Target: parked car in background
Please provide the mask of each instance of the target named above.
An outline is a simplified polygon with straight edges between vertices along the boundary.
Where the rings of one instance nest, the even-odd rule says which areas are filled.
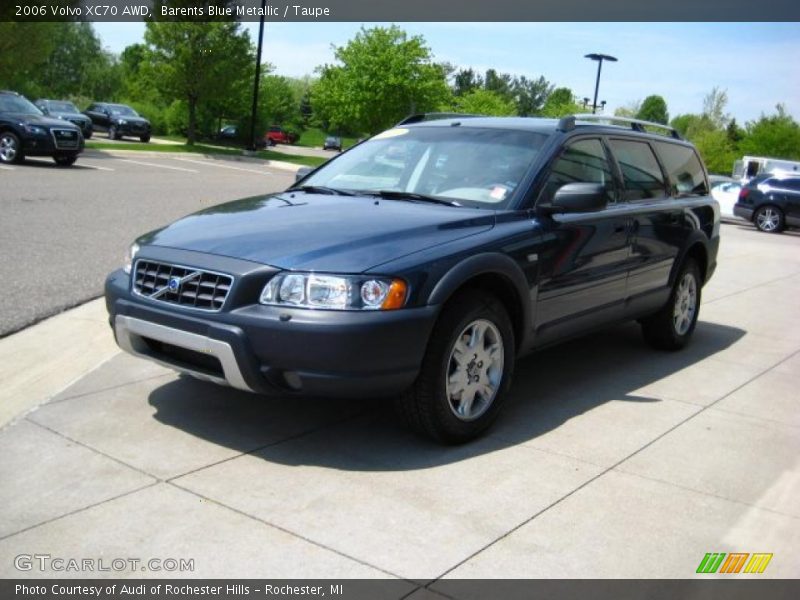
[[[779,233],[788,227],[800,227],[800,176],[772,175],[759,175],[741,188],[738,200],[734,207],[734,214],[751,222],[761,231],[768,233]]]
[[[335,150],[341,152],[342,150],[342,141],[340,137],[336,136],[327,136],[324,142],[323,147],[324,150]]]
[[[65,166],[72,165],[84,147],[84,139],[79,127],[68,121],[48,117],[24,96],[12,91],[0,91],[0,162],[5,164],[21,162],[27,156],[51,156],[58,165]]]
[[[229,145],[233,145],[241,147],[249,147],[249,144],[244,135],[240,133],[238,125],[228,125],[221,128],[215,136],[215,141],[221,144]],[[255,145],[256,149],[262,149],[269,145],[270,145],[265,135],[264,137],[255,139]]]
[[[715,175],[709,175],[709,182],[711,195],[720,204],[720,215],[722,220],[731,221],[740,221],[741,219],[735,215],[733,210],[734,206],[738,200],[739,194],[742,187],[742,183],[730,177]]]
[[[395,397],[401,413],[415,431],[444,443],[461,443],[477,437],[491,425],[504,406],[517,356],[608,324],[638,319],[646,340],[658,349],[677,350],[689,343],[701,308],[701,289],[715,271],[720,229],[717,204],[709,197],[706,171],[695,148],[670,128],[665,136],[643,131],[664,125],[627,120],[625,127],[598,123],[594,114],[560,119],[469,117],[427,121],[413,117],[324,163],[285,191],[217,205],[139,237],[130,248],[125,266],[110,274],[104,287],[111,325],[121,349],[202,379],[266,395],[295,396]]]
[[[274,126],[269,128],[266,134],[266,138],[271,141],[271,145],[278,144],[293,144],[296,140],[296,136],[282,128],[277,126]]]
[[[151,124],[147,119],[142,117],[132,108],[126,105],[100,102],[94,102],[83,113],[91,119],[94,129],[107,132],[108,138],[116,140],[126,136],[137,137],[143,142],[148,142],[151,137]]]
[[[74,124],[80,128],[85,139],[91,139],[93,131],[91,119],[81,113],[77,107],[71,102],[62,100],[38,99],[34,103],[42,112],[46,116],[68,121]]]

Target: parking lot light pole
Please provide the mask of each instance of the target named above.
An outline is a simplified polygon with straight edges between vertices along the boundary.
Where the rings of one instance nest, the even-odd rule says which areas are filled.
[[[249,138],[250,142],[250,150],[254,151],[257,149],[256,145],[255,134],[256,118],[258,103],[261,63],[261,59],[266,8],[266,0],[262,0],[261,4],[261,8],[258,43],[257,47],[256,64],[254,82],[253,99],[251,115],[250,134]]]
[[[595,114],[598,106],[597,102],[602,65],[603,61],[617,62],[619,60],[613,56],[597,53],[586,54],[585,57],[598,62],[596,81],[592,109],[592,114]]]

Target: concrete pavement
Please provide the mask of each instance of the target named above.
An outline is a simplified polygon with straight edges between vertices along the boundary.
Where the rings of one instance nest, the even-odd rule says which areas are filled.
[[[707,552],[768,552],[774,555],[762,577],[800,577],[800,464],[800,393],[800,326],[795,305],[800,286],[800,235],[764,235],[747,226],[723,225],[719,270],[705,292],[693,345],[679,353],[656,353],[643,344],[635,324],[615,328],[529,356],[519,362],[509,408],[488,436],[466,447],[442,448],[410,436],[384,403],[349,400],[268,400],[178,376],[158,366],[118,353],[59,393],[37,408],[0,431],[0,577],[82,576],[86,574],[15,570],[12,560],[21,553],[46,553],[61,557],[194,558],[195,571],[167,573],[171,577],[376,577],[410,579],[409,588],[451,578],[631,577],[689,578]],[[166,576],[131,569],[89,576]]]

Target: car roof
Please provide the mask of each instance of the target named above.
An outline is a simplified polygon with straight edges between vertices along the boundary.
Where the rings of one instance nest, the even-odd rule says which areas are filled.
[[[467,115],[412,122],[404,125],[402,121],[398,126],[403,127],[449,127],[458,126],[468,128],[490,128],[550,134],[558,132],[568,133],[560,128],[564,126],[564,119],[533,117],[494,117]],[[594,133],[611,135],[618,134],[623,134],[660,141],[669,141],[691,146],[686,140],[646,131],[637,130],[627,126],[582,121],[578,118],[574,122],[574,127],[567,132]]]

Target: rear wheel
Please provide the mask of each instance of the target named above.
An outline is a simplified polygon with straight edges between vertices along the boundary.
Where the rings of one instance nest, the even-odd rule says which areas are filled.
[[[417,381],[398,401],[398,408],[412,429],[420,434],[440,442],[453,444],[466,442],[477,437],[492,424],[501,410],[514,368],[514,334],[507,311],[500,301],[488,294],[476,291],[467,291],[458,295],[447,305],[433,330]]]
[[[144,143],[145,143],[149,142],[151,138],[150,137],[149,135],[143,135],[145,136],[140,136],[140,141]]]
[[[8,132],[0,133],[0,163],[4,163],[8,164],[12,163],[19,162],[23,159],[23,155],[20,140],[14,133]]]
[[[54,156],[53,159],[57,165],[62,166],[70,166],[76,162],[77,156]]]
[[[782,210],[775,206],[767,205],[758,208],[755,212],[753,218],[753,222],[760,231],[768,233],[780,233],[784,228],[784,216]]]
[[[108,139],[113,140],[117,140],[121,138],[121,136],[118,132],[117,127],[112,125],[108,129]]]
[[[701,298],[701,287],[700,272],[695,259],[688,258],[684,263],[677,278],[668,302],[659,312],[641,321],[642,331],[645,339],[649,344],[658,349],[669,350],[677,350],[683,348],[688,342],[695,328],[698,317]]]

